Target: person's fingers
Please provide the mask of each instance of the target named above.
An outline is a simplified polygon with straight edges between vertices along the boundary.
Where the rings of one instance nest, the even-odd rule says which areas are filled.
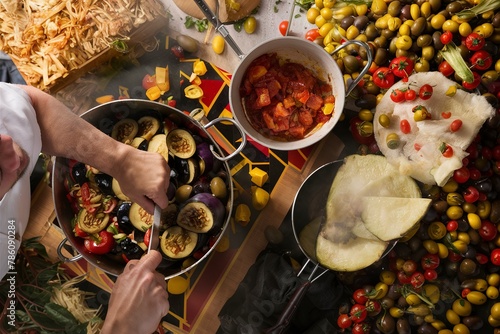
[[[134,260],[136,259],[132,260],[131,260],[127,263],[125,267],[124,272],[132,270],[132,268],[138,264],[139,262],[139,260]]]
[[[151,250],[141,258],[138,265],[140,266],[142,270],[153,271],[158,267],[162,260],[162,256],[159,252],[155,250]]]

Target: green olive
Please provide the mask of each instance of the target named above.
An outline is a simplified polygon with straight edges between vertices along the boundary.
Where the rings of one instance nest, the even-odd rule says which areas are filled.
[[[389,3],[387,13],[393,17],[398,17],[400,14],[402,9],[402,5],[400,1],[393,1]]]
[[[377,98],[375,95],[371,94],[366,94],[362,96],[357,100],[355,101],[355,105],[360,108],[365,109],[374,109],[376,106],[377,102]]]
[[[481,76],[481,81],[483,84],[483,85],[487,86],[493,82],[497,81],[499,77],[499,73],[498,72],[494,70],[484,72]]]
[[[375,54],[373,58],[373,62],[378,65],[381,66],[386,63],[390,56],[388,50],[383,47],[380,47],[376,49]]]
[[[373,81],[369,81],[365,84],[364,88],[368,94],[376,95],[380,93],[380,87],[378,87]]]
[[[386,138],[386,144],[389,149],[394,149],[398,148],[400,144],[400,140],[399,136],[395,133],[390,133]]]
[[[179,45],[187,52],[193,53],[198,51],[198,42],[193,38],[189,36],[185,35],[178,35],[176,39]]]
[[[175,197],[176,202],[181,203],[185,202],[186,200],[190,198],[191,194],[193,189],[192,186],[186,184],[181,186],[176,190]]]
[[[360,67],[360,63],[356,57],[351,55],[346,55],[348,56],[343,57],[343,61],[344,65],[345,73],[351,74],[359,71]]]
[[[218,198],[222,199],[226,198],[227,194],[227,186],[224,181],[221,177],[215,176],[210,182],[210,189],[213,195]]]
[[[411,27],[411,34],[414,36],[420,36],[424,31],[427,27],[426,19],[423,17],[418,17],[414,22]]]
[[[374,40],[377,36],[378,38],[379,34],[378,30],[375,25],[376,24],[372,22],[370,23],[369,23],[365,29],[365,35],[367,36],[368,40]]]
[[[421,47],[430,46],[432,43],[432,36],[429,34],[426,34],[419,36],[416,41],[418,47],[423,48]]]
[[[446,11],[453,14],[458,12],[464,9],[464,5],[460,2],[459,1],[455,1],[450,3],[446,6]]]
[[[465,275],[470,275],[474,273],[477,268],[477,265],[475,261],[471,259],[466,258],[462,260],[462,261],[459,268],[460,272]]]
[[[257,25],[257,21],[254,16],[250,16],[246,18],[244,22],[243,27],[246,33],[251,34],[255,32]]]
[[[463,210],[460,206],[454,205],[453,205],[448,208],[446,213],[449,219],[456,220],[461,218],[463,214]]]
[[[432,12],[435,13],[439,11],[442,5],[441,0],[429,0],[429,2],[431,6]]]

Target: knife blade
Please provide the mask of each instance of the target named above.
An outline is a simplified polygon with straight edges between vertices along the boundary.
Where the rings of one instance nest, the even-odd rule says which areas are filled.
[[[218,18],[217,14],[213,12],[204,0],[194,0],[195,2],[207,19],[214,27],[217,32],[221,34],[221,35],[228,44],[235,52],[240,59],[244,58],[245,54],[241,50],[229,33],[226,27],[222,24]],[[216,5],[218,5],[218,0],[216,0]]]
[[[155,205],[153,219],[153,223],[151,227],[150,239],[148,248],[148,252],[153,249],[154,250],[158,249],[159,241],[159,234],[161,222],[161,208],[157,205]]]

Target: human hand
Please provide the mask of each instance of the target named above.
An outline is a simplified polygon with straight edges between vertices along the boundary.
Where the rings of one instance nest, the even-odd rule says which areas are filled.
[[[102,334],[115,333],[133,333],[137,334],[144,333],[150,334],[156,330],[163,316],[167,314],[169,310],[168,294],[166,290],[166,282],[164,276],[154,270],[162,260],[161,254],[157,251],[152,250],[139,260],[132,260],[128,262],[123,272],[117,279],[112,291],[106,318],[101,332]]]
[[[154,203],[158,204],[163,210],[168,204],[167,191],[169,186],[170,176],[170,169],[166,161],[160,154],[148,152],[132,148],[127,151],[126,157],[118,162],[114,176],[117,180],[123,193],[151,214],[154,212]]]

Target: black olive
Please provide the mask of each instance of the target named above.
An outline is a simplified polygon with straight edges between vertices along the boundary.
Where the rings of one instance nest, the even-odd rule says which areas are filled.
[[[117,214],[116,215],[119,227],[123,232],[128,234],[135,230],[130,220],[129,215],[131,204],[130,202],[122,202],[124,203],[120,204],[117,210]]]
[[[96,183],[101,191],[105,194],[109,195],[113,195],[114,193],[112,189],[112,182],[113,178],[109,175],[107,174],[101,173],[95,175],[95,179]]]
[[[147,140],[143,140],[139,145],[137,148],[140,150],[145,151],[147,151],[149,143]]]
[[[398,334],[411,334],[411,328],[409,323],[407,319],[405,318],[399,318],[396,323],[396,330]]]
[[[144,251],[139,245],[128,238],[125,238],[124,240],[120,242],[120,245],[122,249],[123,254],[124,253],[128,260],[136,259],[140,259],[144,253]]]
[[[72,166],[71,171],[71,176],[74,182],[75,182],[81,185],[88,181],[88,179],[86,175],[87,171],[85,164],[78,162],[76,164]]]

